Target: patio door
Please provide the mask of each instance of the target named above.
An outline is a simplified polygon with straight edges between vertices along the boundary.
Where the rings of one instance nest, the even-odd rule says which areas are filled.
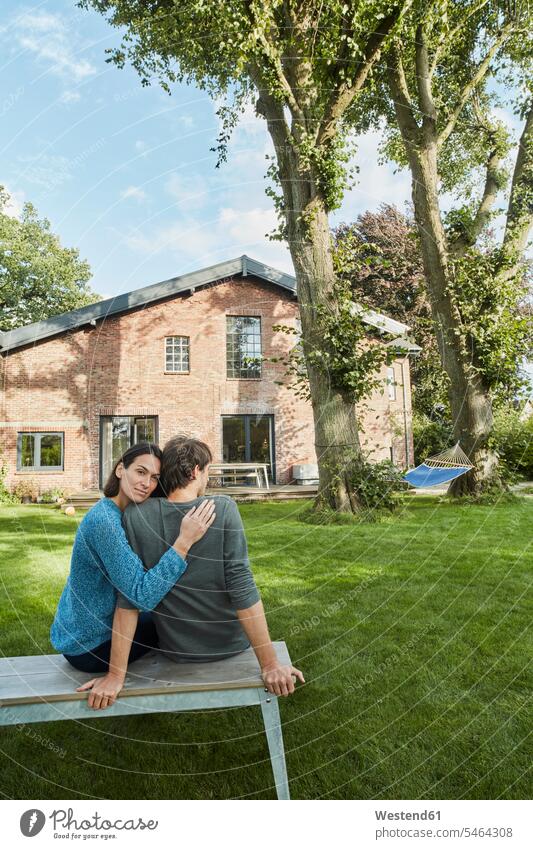
[[[157,442],[158,436],[158,416],[101,416],[100,421],[100,488],[104,485],[117,459],[131,446],[140,442]]]
[[[222,462],[259,462],[268,464],[268,475],[271,482],[275,481],[274,415],[223,415],[222,420]]]

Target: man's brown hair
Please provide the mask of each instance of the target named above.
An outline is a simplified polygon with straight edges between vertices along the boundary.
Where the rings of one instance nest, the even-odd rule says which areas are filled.
[[[160,480],[165,496],[177,489],[185,488],[192,479],[192,473],[197,464],[202,471],[213,459],[211,450],[207,444],[194,438],[179,435],[170,439],[165,445],[163,451]]]

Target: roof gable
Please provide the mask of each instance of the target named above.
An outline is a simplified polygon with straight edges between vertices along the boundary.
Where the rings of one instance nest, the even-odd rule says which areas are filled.
[[[94,324],[98,319],[105,319],[161,300],[173,295],[194,290],[226,277],[243,276],[251,275],[269,282],[296,296],[296,278],[251,258],[246,255],[242,256],[126,293],[38,322],[8,331],[0,333],[0,351],[5,352],[90,324]],[[362,307],[357,307],[357,311],[368,324],[395,335],[404,333],[409,329],[407,325]]]

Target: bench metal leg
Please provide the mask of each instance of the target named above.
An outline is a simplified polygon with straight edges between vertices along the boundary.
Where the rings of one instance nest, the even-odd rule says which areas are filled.
[[[278,800],[289,800],[290,796],[280,716],[278,702],[278,697],[262,690],[261,695],[261,707],[270,756]]]

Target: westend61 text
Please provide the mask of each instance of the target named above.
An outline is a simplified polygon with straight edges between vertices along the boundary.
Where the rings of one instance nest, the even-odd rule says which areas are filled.
[[[376,819],[381,820],[403,820],[415,821],[419,820],[424,821],[440,820],[440,810],[435,811],[431,810],[425,810],[420,812],[398,811],[391,812],[380,810],[382,811],[375,810]]]

